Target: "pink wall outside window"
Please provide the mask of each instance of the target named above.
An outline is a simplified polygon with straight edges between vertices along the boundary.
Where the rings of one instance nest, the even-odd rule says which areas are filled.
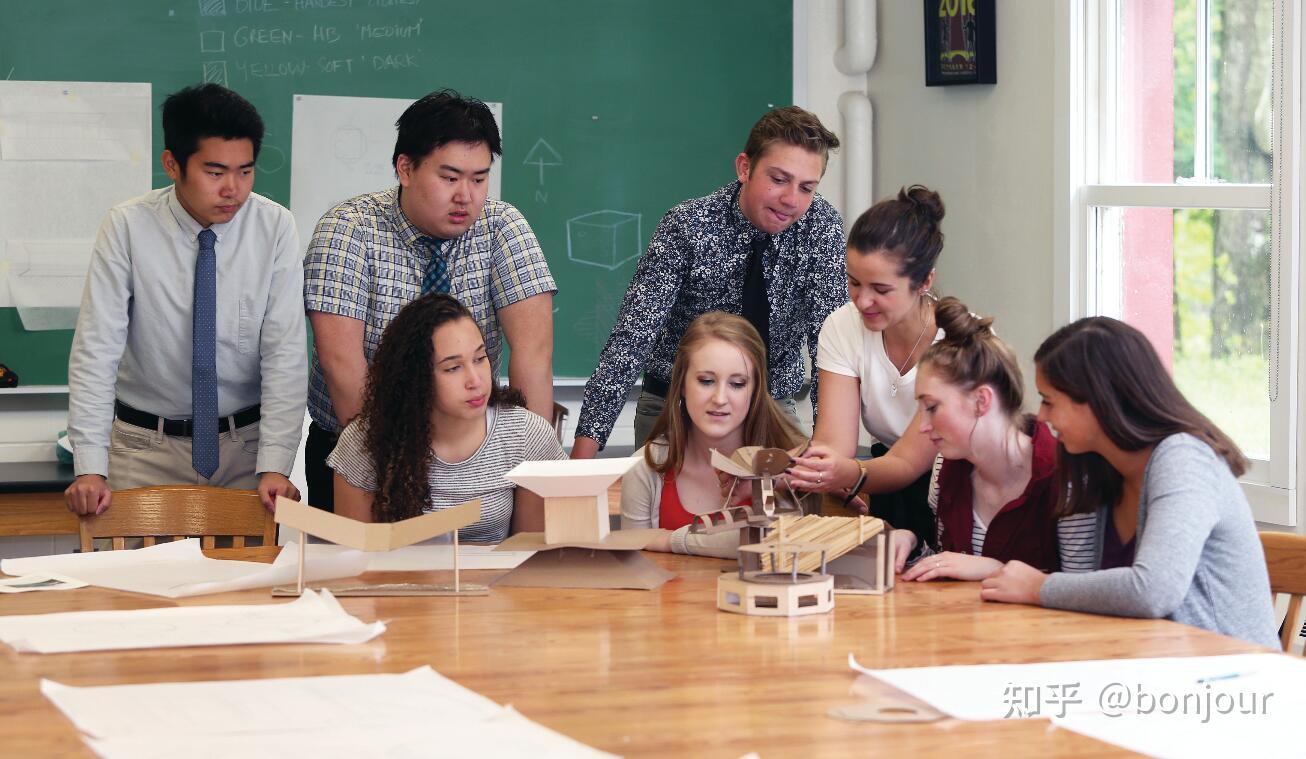
[[[1174,0],[1120,1],[1121,37],[1117,104],[1121,114],[1117,136],[1122,181],[1171,184],[1174,180]],[[1172,365],[1174,335],[1173,324],[1173,243],[1174,217],[1171,209],[1131,208],[1121,211],[1123,320],[1145,332],[1168,368]]]

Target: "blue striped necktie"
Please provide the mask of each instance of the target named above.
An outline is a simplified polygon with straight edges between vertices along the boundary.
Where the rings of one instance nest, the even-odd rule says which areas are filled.
[[[215,234],[210,228],[199,232],[199,253],[196,261],[193,304],[192,403],[192,464],[195,471],[207,479],[213,476],[219,465],[218,434],[218,411],[216,361],[216,269]]]
[[[447,241],[442,239],[429,237],[422,237],[421,239],[431,252],[431,258],[422,280],[421,295],[426,295],[433,292],[449,294],[451,287],[451,280],[448,270],[447,261],[441,249]]]

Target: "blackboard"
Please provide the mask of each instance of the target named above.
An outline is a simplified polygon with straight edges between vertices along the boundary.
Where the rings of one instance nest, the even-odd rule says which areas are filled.
[[[555,376],[588,376],[613,322],[635,263],[665,210],[684,199],[705,194],[728,181],[751,124],[769,108],[792,100],[792,0],[386,0],[6,0],[0,4],[0,76],[16,80],[146,82],[153,84],[155,156],[163,150],[158,108],[169,92],[209,79],[226,83],[257,105],[268,127],[254,190],[289,206],[292,97],[297,94],[414,98],[443,86],[504,105],[503,198],[517,206],[534,227],[561,290],[555,304]],[[25,384],[64,384],[71,331],[23,332],[14,309],[0,309],[0,360],[20,373]],[[156,161],[154,187],[169,183]]]

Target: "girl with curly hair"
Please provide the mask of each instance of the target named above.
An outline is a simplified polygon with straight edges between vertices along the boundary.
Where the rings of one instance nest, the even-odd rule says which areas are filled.
[[[499,542],[515,531],[543,530],[543,502],[531,492],[517,489],[502,475],[523,461],[567,458],[549,422],[524,408],[520,393],[498,386],[480,330],[467,309],[452,296],[431,293],[406,305],[385,330],[369,370],[362,413],[346,427],[327,463],[335,472],[335,508],[339,514],[362,521],[393,522],[481,498],[481,519],[459,532],[466,540]]]
[[[793,448],[804,439],[767,391],[766,349],[756,329],[742,317],[718,311],[699,316],[686,331],[675,356],[666,404],[651,430],[650,443],[641,450],[642,459],[623,479],[621,505],[623,529],[661,528],[661,535],[647,549],[730,558],[737,554],[738,532],[732,531],[705,536],[689,532],[694,516],[722,508],[722,484],[710,461],[711,448],[729,456],[742,446]]]

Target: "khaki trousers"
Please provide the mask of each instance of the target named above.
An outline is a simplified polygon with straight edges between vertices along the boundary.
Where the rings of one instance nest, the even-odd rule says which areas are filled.
[[[108,485],[114,490],[169,484],[196,484],[238,489],[255,489],[257,485],[256,463],[259,440],[259,422],[219,434],[219,465],[212,478],[205,478],[194,470],[191,459],[192,444],[190,437],[176,437],[162,434],[162,419],[157,430],[134,426],[115,419],[112,426],[109,454],[109,468]]]

